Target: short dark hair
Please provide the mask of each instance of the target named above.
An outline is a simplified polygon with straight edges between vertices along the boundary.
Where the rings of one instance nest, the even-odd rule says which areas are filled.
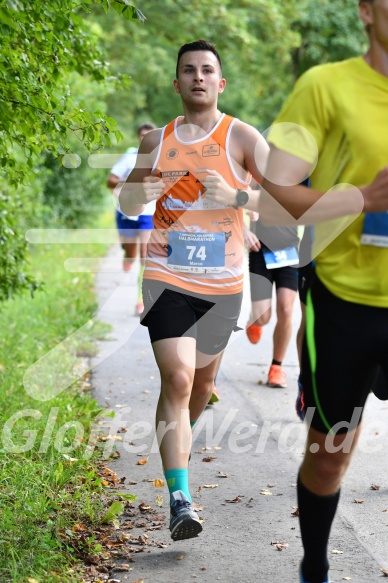
[[[149,131],[156,128],[156,126],[151,122],[145,122],[141,124],[140,124],[137,129],[137,135],[138,135],[144,130],[149,130]]]
[[[209,51],[213,53],[216,57],[218,61],[220,68],[222,74],[222,66],[221,59],[217,50],[214,44],[202,39],[200,39],[195,41],[182,45],[179,50],[177,58],[176,71],[176,78],[178,78],[178,74],[179,62],[181,58],[186,52],[197,51]]]

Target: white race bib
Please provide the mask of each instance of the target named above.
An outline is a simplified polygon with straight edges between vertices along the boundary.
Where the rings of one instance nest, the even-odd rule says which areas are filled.
[[[297,249],[294,247],[286,247],[288,248],[272,251],[268,249],[264,249],[263,252],[264,259],[267,269],[272,269],[295,265],[299,264],[299,258]]]
[[[192,233],[184,231],[171,231],[169,235],[168,244],[168,266],[172,269],[178,271],[194,273],[219,273],[224,271],[225,267],[225,233],[202,232],[196,233]]]

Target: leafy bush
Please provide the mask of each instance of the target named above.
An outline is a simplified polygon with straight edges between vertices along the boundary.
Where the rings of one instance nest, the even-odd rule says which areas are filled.
[[[58,159],[55,159],[53,155],[47,155],[44,166],[50,173],[43,190],[43,201],[45,205],[45,213],[44,222],[46,226],[53,223],[61,227],[78,228],[90,226],[91,222],[101,211],[103,202],[108,192],[105,185],[106,179],[106,171],[97,170],[89,167],[84,162],[77,168],[66,168],[58,163]]]

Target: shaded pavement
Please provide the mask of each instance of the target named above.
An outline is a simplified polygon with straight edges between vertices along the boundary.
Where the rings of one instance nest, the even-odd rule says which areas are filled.
[[[131,530],[133,537],[148,535],[142,552],[134,554],[129,571],[114,572],[112,577],[119,582],[185,583],[189,581],[251,583],[296,583],[302,551],[296,508],[296,477],[303,450],[305,429],[294,412],[298,372],[295,337],[300,318],[299,305],[295,307],[293,337],[284,363],[288,381],[288,389],[270,389],[264,385],[271,357],[273,321],[266,327],[261,342],[256,346],[250,345],[243,331],[235,333],[225,353],[217,381],[222,400],[207,410],[195,429],[190,468],[190,490],[203,522],[203,532],[198,538],[179,542],[171,541],[168,530],[169,514],[167,487],[157,488],[153,480],[164,478],[155,440],[153,424],[159,389],[158,373],[146,328],[139,325],[139,318],[135,316],[137,265],[130,274],[120,272],[120,248],[112,248],[101,264],[96,283],[100,311],[97,318],[113,326],[107,339],[99,343],[100,352],[92,372],[94,395],[102,406],[115,411],[115,418],[107,420],[105,430],[116,438],[108,443],[120,452],[120,458],[107,464],[124,482],[122,490],[137,495],[136,507],[142,503],[151,510],[142,526]],[[380,402],[372,395],[365,418],[365,433],[342,490],[340,505],[329,545],[332,583],[347,580],[357,583],[378,582],[383,578],[381,567],[388,568],[388,508],[387,435],[386,426],[388,402]],[[249,312],[249,291],[247,287],[239,325],[244,328]]]

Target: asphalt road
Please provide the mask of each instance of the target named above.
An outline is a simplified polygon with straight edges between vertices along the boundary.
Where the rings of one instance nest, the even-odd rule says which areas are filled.
[[[298,568],[302,553],[298,520],[293,514],[297,506],[295,482],[303,450],[305,430],[294,411],[298,370],[294,336],[300,320],[299,306],[295,306],[294,335],[284,362],[288,380],[288,389],[271,389],[265,386],[266,375],[271,358],[273,321],[267,326],[259,344],[254,346],[249,343],[243,331],[235,333],[225,353],[218,379],[221,401],[206,411],[195,431],[190,468],[190,489],[203,521],[203,532],[198,538],[180,542],[171,542],[168,529],[168,487],[156,488],[153,481],[164,478],[160,460],[156,450],[153,423],[159,388],[158,374],[146,329],[139,325],[139,318],[135,316],[137,264],[129,275],[120,271],[120,248],[114,247],[101,265],[96,284],[100,308],[98,318],[113,326],[109,338],[99,343],[100,352],[93,362],[92,381],[95,396],[104,407],[115,411],[115,418],[107,420],[105,430],[118,438],[114,443],[121,455],[118,460],[109,462],[109,467],[125,479],[122,490],[138,496],[138,502],[151,506],[159,515],[163,526],[148,533],[150,544],[145,551],[137,554],[129,572],[115,573],[114,579],[121,582],[184,583],[191,581],[237,583],[298,583]],[[343,486],[340,503],[329,544],[332,583],[348,580],[354,583],[376,583],[384,578],[381,568],[388,568],[387,403],[370,396],[364,419],[364,434]],[[246,290],[239,324],[244,327],[249,311],[249,289]],[[137,464],[143,458],[147,463]]]

